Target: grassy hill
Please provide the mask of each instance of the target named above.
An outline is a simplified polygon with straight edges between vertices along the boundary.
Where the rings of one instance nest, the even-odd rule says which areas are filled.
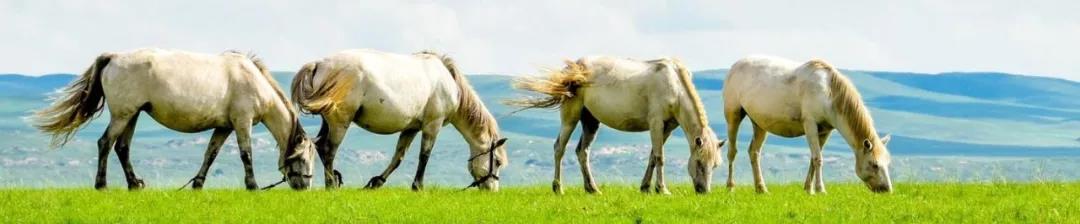
[[[1080,129],[1080,84],[1066,80],[996,73],[924,74],[860,71],[844,71],[855,83],[868,103],[879,130],[894,135],[890,148],[894,156],[894,180],[915,181],[1060,180],[1080,180]],[[46,149],[47,138],[29,127],[23,119],[31,110],[45,106],[45,95],[69,82],[75,76],[59,74],[38,77],[0,75],[0,123],[0,186],[36,187],[49,186],[90,186],[96,162],[96,142],[108,119],[103,115],[80,131],[75,140],[64,149]],[[508,87],[513,77],[497,75],[470,75],[469,79],[497,118],[509,141],[511,164],[505,172],[504,183],[511,185],[528,185],[549,182],[552,172],[551,145],[558,128],[558,113],[551,110],[530,110],[508,115],[513,109],[500,104],[500,100],[525,95]],[[165,129],[147,117],[140,120],[131,154],[137,171],[153,187],[175,187],[187,180],[199,166],[210,133],[184,134]],[[648,146],[648,133],[624,133],[603,127],[593,150],[594,170],[601,181],[607,183],[632,183],[638,181],[644,169]],[[344,173],[347,186],[361,185],[385,167],[397,137],[371,134],[354,126],[349,133],[339,155],[338,167]],[[468,183],[465,143],[452,127],[447,127],[436,143],[426,180],[437,184],[463,185]],[[788,139],[772,136],[766,146],[763,162],[767,180],[782,183],[802,180],[808,158],[805,140],[801,138]],[[695,79],[715,130],[724,130],[721,91],[726,70],[696,71]],[[211,187],[237,187],[242,185],[242,176],[235,143],[230,139],[214,166],[207,184]],[[825,176],[829,181],[854,181],[851,153],[842,138],[832,138],[826,148]],[[274,143],[260,125],[255,134],[255,168],[259,182],[264,184],[278,179]],[[669,180],[676,183],[685,182],[686,143],[679,137],[672,137],[667,146]],[[389,181],[390,186],[407,186],[412,179],[418,150],[413,149]],[[576,159],[571,154],[563,161],[569,183],[579,182]],[[750,179],[745,154],[740,154],[737,161],[739,182],[747,184]],[[111,184],[122,187],[123,177],[114,158],[109,171]],[[320,122],[314,117],[303,117],[302,122],[310,133],[315,133]],[[275,79],[286,85],[291,82],[292,72],[274,72]],[[749,125],[744,123],[742,141],[749,142]],[[719,171],[716,179],[725,178]]]

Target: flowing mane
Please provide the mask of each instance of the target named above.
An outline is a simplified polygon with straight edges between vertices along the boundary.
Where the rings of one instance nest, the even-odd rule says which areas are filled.
[[[443,54],[439,54],[431,51],[422,51],[415,54],[418,55],[429,55],[439,58],[450,74],[453,78],[459,89],[459,101],[458,110],[459,118],[463,119],[474,127],[481,128],[485,132],[494,136],[498,136],[498,127],[493,116],[491,115],[466,78],[458,69],[453,59]]]
[[[234,50],[230,50],[225,52],[228,54],[236,54],[245,56],[258,69],[260,73],[275,92],[281,102],[287,109],[292,125],[288,141],[286,145],[286,154],[290,155],[294,154],[293,150],[301,143],[306,134],[300,124],[296,111],[291,102],[277,82],[272,76],[269,70],[263,61],[254,54],[250,53],[245,54]]]
[[[705,108],[698,94],[695,86],[692,81],[692,77],[691,73],[687,70],[680,60],[676,59],[669,59],[674,65],[680,79],[682,85],[689,95],[694,105],[695,112],[699,121],[703,128],[709,128],[709,121],[706,113]]]
[[[854,135],[858,139],[877,139],[876,129],[873,126],[873,121],[864,103],[860,94],[849,79],[828,63],[819,59],[815,59],[806,63],[817,69],[822,69],[828,71],[830,75],[830,94],[833,109],[842,117],[843,117]],[[874,155],[882,154],[882,150],[875,148],[873,150]]]

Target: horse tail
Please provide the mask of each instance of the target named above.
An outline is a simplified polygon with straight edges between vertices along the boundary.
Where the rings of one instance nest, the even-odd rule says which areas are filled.
[[[539,93],[546,95],[541,97],[533,97],[504,101],[504,104],[520,107],[525,109],[532,108],[555,108],[559,107],[565,102],[575,97],[578,89],[588,84],[587,81],[588,71],[583,61],[579,60],[575,62],[567,60],[566,62],[567,66],[561,70],[549,72],[548,76],[544,78],[526,77],[515,79],[513,82],[513,88]]]
[[[63,147],[80,127],[95,116],[104,106],[104,94],[100,78],[103,69],[111,62],[114,54],[106,53],[97,57],[94,63],[77,79],[64,88],[51,95],[52,104],[44,109],[34,111],[30,119],[34,127],[51,136],[50,147]]]
[[[291,85],[292,98],[302,112],[312,114],[318,114],[327,111],[332,111],[346,97],[353,87],[356,77],[337,70],[328,70],[326,79],[318,86],[314,86],[313,79],[319,68],[319,62],[312,62],[304,65],[296,74]]]

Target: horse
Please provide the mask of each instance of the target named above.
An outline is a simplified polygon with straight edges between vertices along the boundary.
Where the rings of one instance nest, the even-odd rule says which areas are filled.
[[[803,189],[810,194],[826,192],[822,176],[822,150],[833,129],[837,129],[854,152],[856,162],[855,171],[868,188],[875,192],[890,192],[892,187],[888,169],[890,161],[890,156],[886,146],[889,136],[879,138],[869,112],[856,88],[849,79],[827,62],[816,59],[801,64],[785,59],[766,56],[752,56],[740,60],[732,66],[724,83],[723,96],[729,143],[727,188],[734,190],[734,161],[737,150],[737,137],[740,124],[744,117],[750,117],[753,127],[753,137],[749,147],[749,155],[757,193],[767,193],[760,166],[760,153],[768,133],[789,138],[805,135],[811,152],[810,164]]]
[[[192,133],[214,129],[202,166],[192,181],[194,189],[201,189],[206,173],[230,133],[235,131],[245,172],[246,189],[253,190],[257,188],[252,166],[251,126],[263,123],[276,141],[280,152],[279,168],[293,189],[305,189],[310,185],[313,169],[313,144],[307,139],[289,100],[276,83],[263,63],[257,58],[231,51],[217,55],[201,54],[175,50],[151,49],[139,49],[127,52],[101,54],[81,76],[55,95],[51,105],[33,113],[33,126],[52,137],[51,147],[63,147],[80,127],[90,120],[107,104],[111,119],[103,135],[97,142],[99,151],[95,188],[101,190],[107,188],[106,171],[109,148],[113,147],[124,171],[129,190],[143,189],[146,185],[135,173],[129,159],[129,151],[139,114],[145,112],[161,125],[179,132]]]
[[[373,189],[380,188],[399,165],[417,133],[422,133],[418,167],[411,189],[415,191],[422,191],[424,173],[437,136],[444,125],[452,124],[468,143],[470,156],[467,166],[474,181],[471,186],[497,192],[499,185],[498,178],[499,170],[508,165],[508,161],[505,146],[506,138],[502,138],[496,121],[450,57],[429,51],[418,52],[410,55],[389,53],[366,49],[354,49],[341,51],[304,65],[296,74],[291,87],[294,100],[302,112],[320,115],[323,120],[316,147],[324,166],[327,188],[339,188],[343,183],[340,176],[333,168],[335,156],[351,122],[370,132],[383,135],[400,133],[393,158],[383,172],[369,180],[364,188]]]
[[[526,77],[515,80],[513,86],[518,89],[539,93],[546,96],[512,100],[506,103],[524,108],[559,108],[561,112],[561,128],[554,146],[555,174],[552,189],[556,194],[562,194],[561,173],[562,159],[569,139],[578,123],[581,123],[583,133],[576,150],[587,193],[601,194],[592,175],[589,157],[589,148],[598,133],[599,123],[617,130],[629,132],[650,132],[652,145],[650,157],[640,188],[641,192],[648,193],[655,172],[655,193],[670,194],[664,179],[664,144],[674,129],[681,126],[691,147],[688,168],[696,192],[703,194],[709,192],[712,172],[721,162],[718,151],[725,141],[719,141],[710,127],[705,109],[691,80],[691,74],[680,61],[670,58],[642,61],[605,56],[591,56],[572,61],[567,60],[563,69],[548,72],[547,77]]]

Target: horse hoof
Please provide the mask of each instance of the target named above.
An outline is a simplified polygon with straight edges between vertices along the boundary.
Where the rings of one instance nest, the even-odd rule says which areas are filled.
[[[379,188],[385,183],[385,179],[381,176],[376,176],[371,178],[365,187],[365,189],[375,189]]]
[[[107,186],[108,185],[104,182],[96,182],[94,188],[97,190],[101,191],[106,190]]]
[[[424,190],[422,184],[420,184],[414,183],[411,187],[412,191],[417,192]]]
[[[128,185],[129,190],[140,190],[145,188],[145,183],[140,179],[136,179],[131,183]]]
[[[595,195],[601,195],[602,193],[601,191],[596,188],[593,188],[587,187],[585,190],[587,193]]]
[[[658,194],[663,195],[670,195],[672,194],[666,187],[664,188],[658,188],[654,191]]]
[[[650,185],[646,185],[648,184],[644,185],[641,185],[639,189],[641,193],[645,193],[646,194],[650,193]]]
[[[560,183],[556,181],[557,182],[553,182],[552,187],[553,193],[560,195],[564,194],[564,192],[562,188]]]

